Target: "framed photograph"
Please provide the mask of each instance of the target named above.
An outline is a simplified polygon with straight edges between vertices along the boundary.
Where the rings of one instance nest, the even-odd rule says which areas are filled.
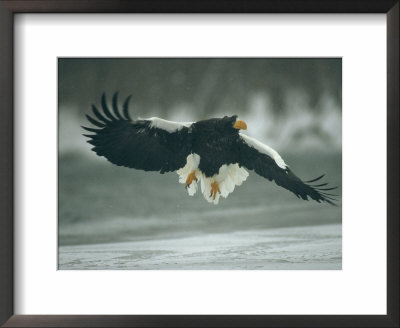
[[[59,143],[58,178],[58,270],[116,270],[120,269],[185,270],[338,270],[342,269],[341,206],[341,104],[342,58],[206,58],[58,58]],[[89,99],[80,99],[92,94],[98,96],[98,105],[93,104],[89,116],[86,106],[78,103],[90,103]],[[309,182],[304,182],[294,174],[296,164],[303,168]],[[265,139],[287,153],[286,160],[275,150],[259,141]],[[120,86],[120,91],[107,98],[107,93],[99,94],[98,90],[109,90],[111,85]],[[118,99],[125,88],[134,92],[132,98]],[[329,185],[321,175],[325,173],[337,186]],[[277,188],[265,188],[268,181],[276,182]],[[307,200],[314,202],[304,207]]]
[[[375,326],[398,326],[398,85],[399,1],[339,3],[335,1],[300,3],[294,1],[215,4],[138,2],[0,1],[2,86],[1,229],[0,323],[6,326],[67,326],[86,327],[113,326],[259,326],[274,327]]]

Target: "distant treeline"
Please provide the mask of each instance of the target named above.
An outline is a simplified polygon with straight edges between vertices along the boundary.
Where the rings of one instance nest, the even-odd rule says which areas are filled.
[[[168,112],[179,106],[190,104],[200,118],[219,109],[232,108],[232,112],[239,113],[245,110],[252,96],[256,94],[268,94],[273,111],[279,114],[285,112],[285,99],[292,90],[306,95],[309,109],[318,111],[321,98],[327,96],[334,100],[337,108],[341,108],[342,88],[342,62],[340,58],[230,58],[226,59],[188,58],[109,58],[105,59],[95,58],[64,58],[59,60],[58,74],[59,100],[60,108],[65,106],[81,112],[87,111],[91,103],[99,103],[102,92],[107,92],[110,98],[115,91],[119,91],[121,99],[132,93],[132,111],[142,115],[155,108],[160,108]]]

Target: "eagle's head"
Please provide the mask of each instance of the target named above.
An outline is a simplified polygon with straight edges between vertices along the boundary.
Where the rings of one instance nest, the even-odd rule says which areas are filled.
[[[247,126],[245,122],[237,118],[237,115],[235,115],[230,117],[226,116],[221,119],[220,123],[222,126],[224,130],[232,132],[238,132],[238,130],[246,130],[247,128]]]

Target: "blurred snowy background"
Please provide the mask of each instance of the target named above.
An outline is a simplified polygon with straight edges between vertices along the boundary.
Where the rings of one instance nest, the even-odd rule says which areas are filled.
[[[199,195],[189,197],[174,172],[163,175],[116,167],[93,153],[82,134],[81,125],[89,126],[83,114],[90,113],[90,104],[100,105],[101,93],[106,92],[110,101],[114,91],[119,91],[121,102],[132,93],[130,111],[132,118],[157,116],[175,121],[190,121],[236,114],[248,124],[247,134],[254,137],[276,149],[296,173],[306,181],[326,172],[326,181],[338,186],[341,195],[341,96],[342,64],[339,58],[177,59],[80,59],[66,58],[59,61],[59,269],[310,269],[341,269],[341,204],[339,195],[338,207],[299,200],[293,195],[251,172],[247,181],[217,206],[209,204]]]
[[[83,151],[79,126],[84,120],[84,113],[90,111],[90,103],[99,104],[102,92],[106,92],[110,99],[115,91],[119,91],[121,100],[132,93],[131,113],[133,117],[144,117],[159,116],[167,119],[183,121],[195,121],[212,117],[237,114],[247,122],[251,135],[264,140],[280,150],[307,149],[314,148],[341,151],[341,59],[59,59],[59,95],[60,153]]]

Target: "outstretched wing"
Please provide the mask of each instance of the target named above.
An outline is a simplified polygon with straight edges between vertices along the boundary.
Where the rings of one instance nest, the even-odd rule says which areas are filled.
[[[94,146],[92,149],[97,155],[103,156],[112,163],[121,166],[149,171],[159,171],[162,173],[176,170],[186,165],[186,157],[190,154],[191,146],[189,128],[192,123],[181,123],[163,120],[158,118],[132,120],[128,111],[129,97],[124,101],[122,114],[119,110],[118,105],[118,93],[115,93],[112,100],[112,113],[108,108],[105,94],[102,95],[101,103],[103,111],[101,112],[92,104],[92,108],[95,119],[88,115],[86,115],[89,122],[93,124],[97,128],[82,127],[86,130],[93,133],[89,135],[83,135],[89,138],[88,142]]]
[[[328,183],[324,183],[315,185],[308,184],[319,181],[324,175],[312,180],[304,182],[292,172],[278,153],[267,145],[263,144],[257,140],[241,133],[239,133],[238,144],[239,164],[250,170],[254,170],[259,175],[271,181],[275,181],[276,184],[294,193],[298,197],[308,201],[308,197],[318,202],[326,202],[330,204],[337,205],[333,202],[337,200],[332,197],[336,195],[333,195],[326,192],[337,188],[336,187],[324,188]]]

